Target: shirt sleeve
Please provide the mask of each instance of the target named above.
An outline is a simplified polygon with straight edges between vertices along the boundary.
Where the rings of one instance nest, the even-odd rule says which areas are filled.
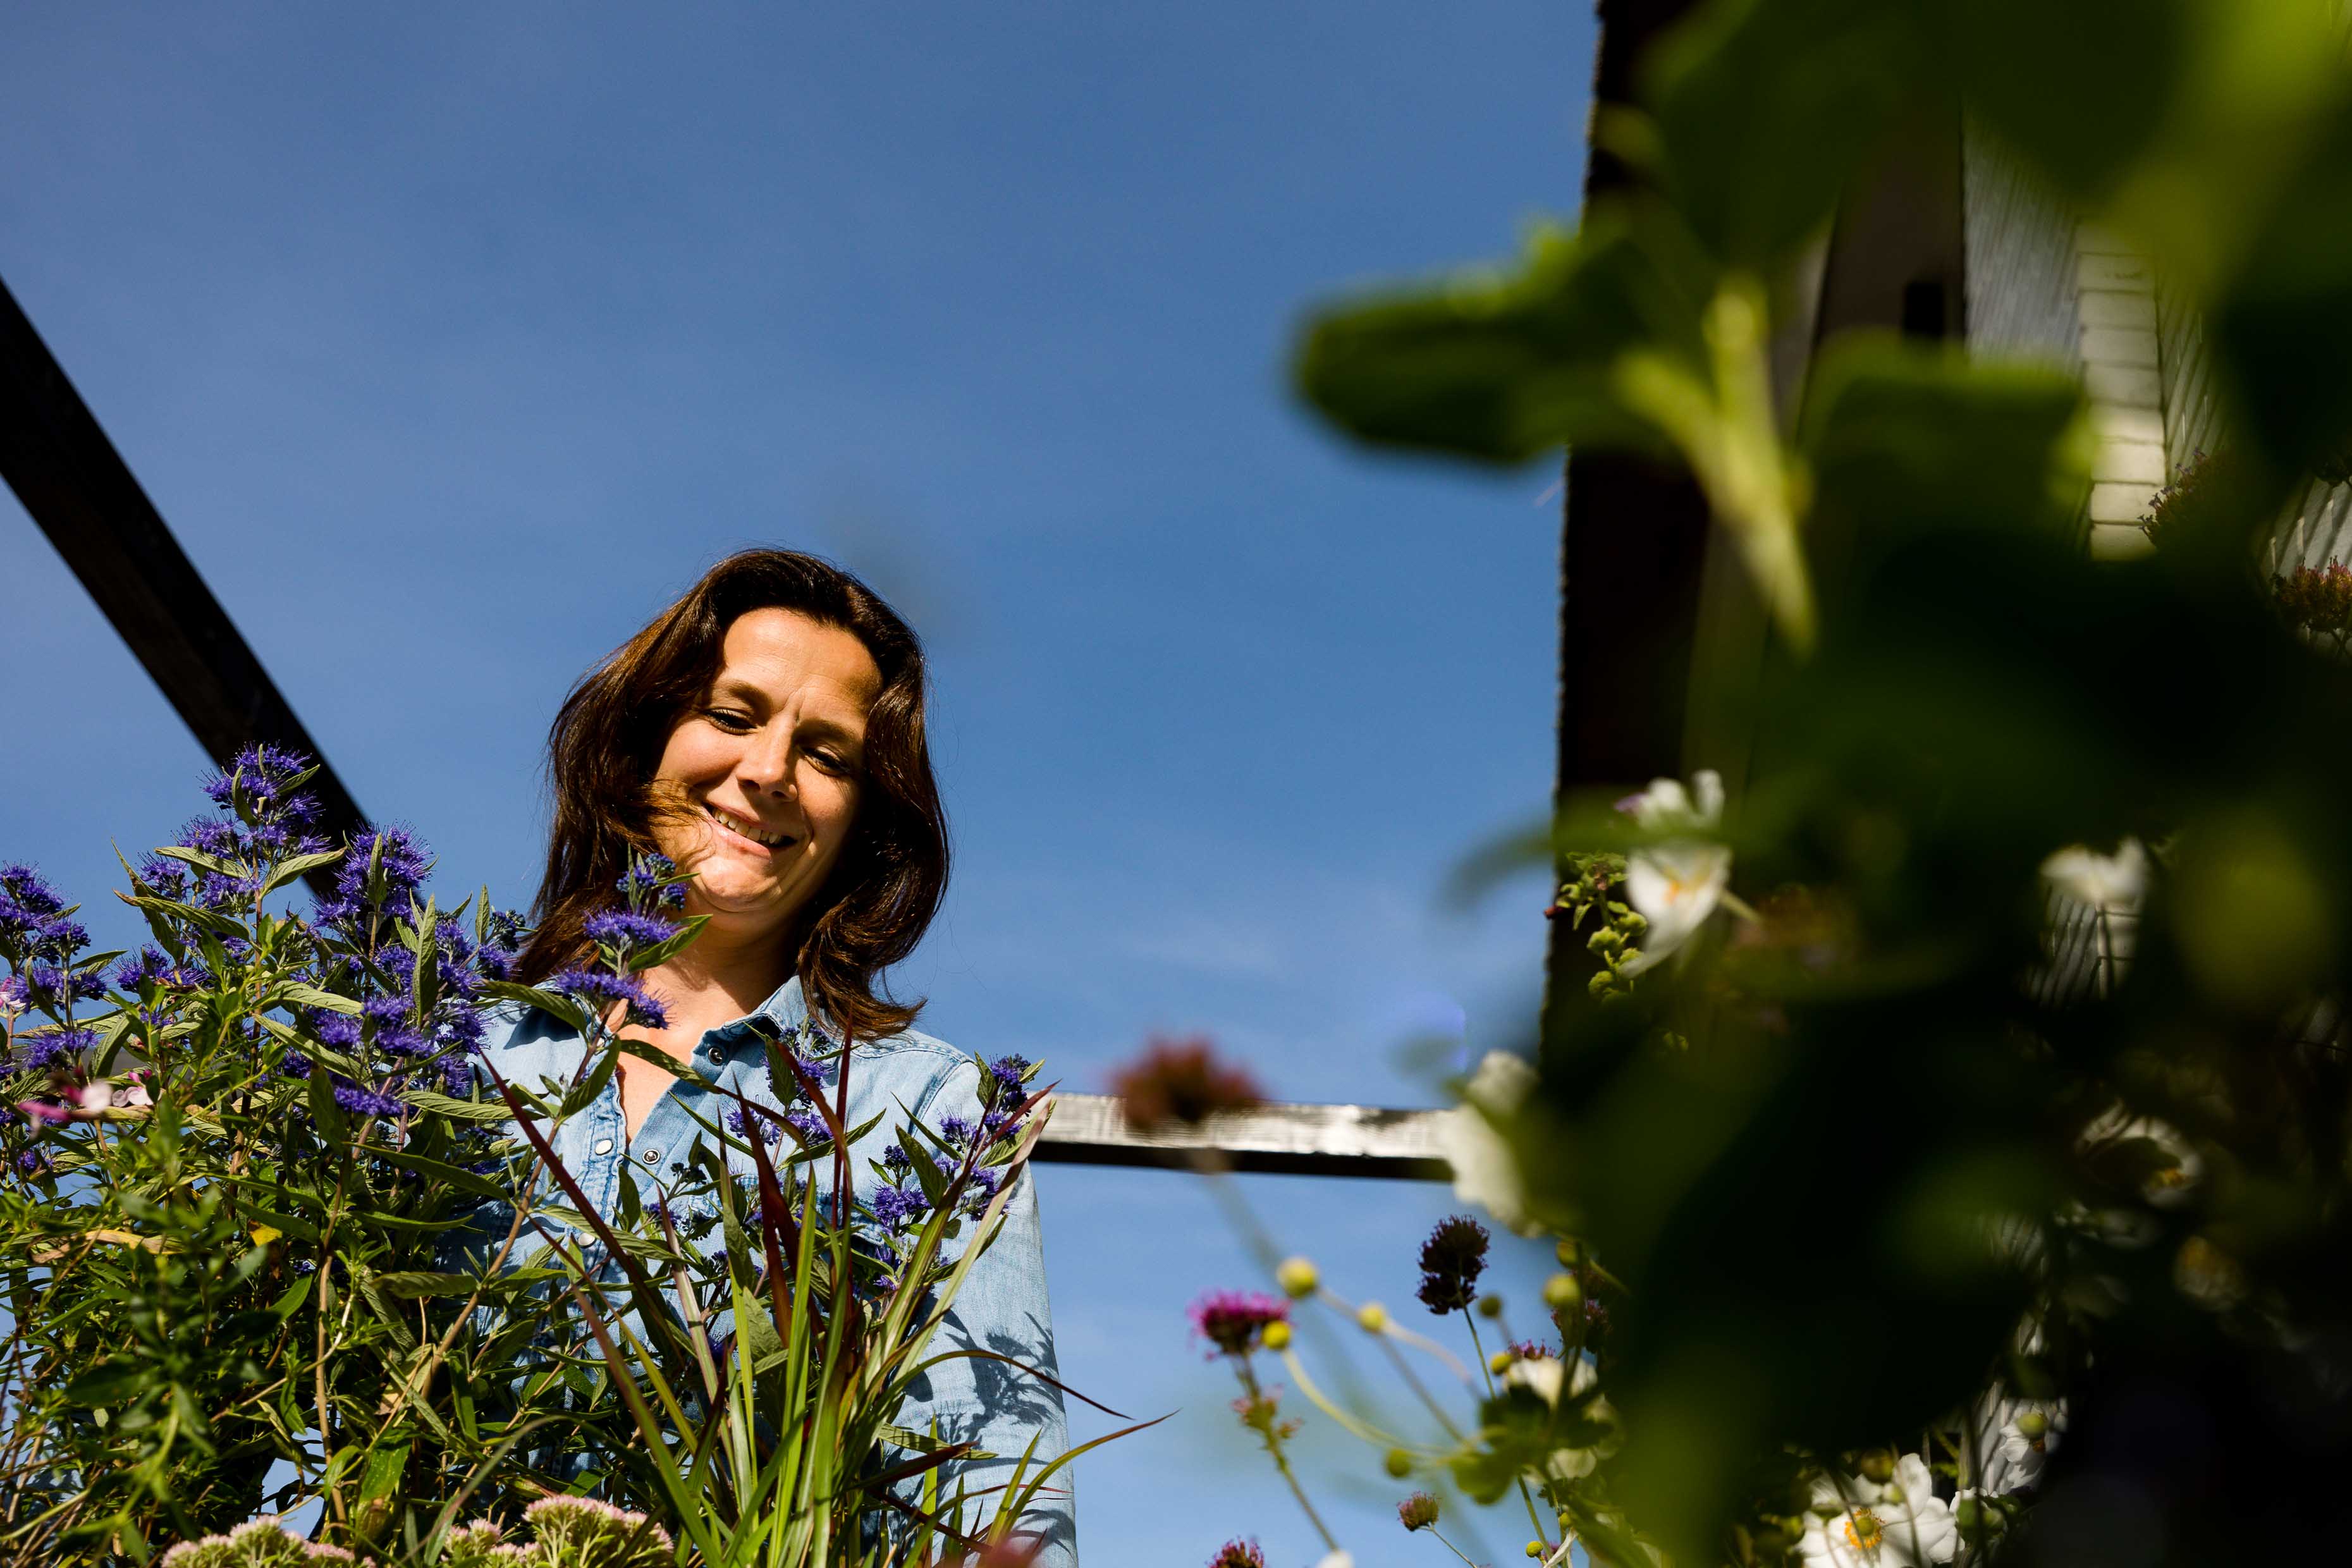
[[[980,1521],[991,1518],[1018,1469],[1026,1483],[1065,1453],[1068,1445],[1066,1412],[1060,1389],[1025,1368],[1058,1381],[1034,1182],[1025,1169],[1008,1194],[1002,1226],[992,1245],[974,1262],[926,1354],[935,1356],[961,1349],[990,1352],[1018,1364],[980,1357],[955,1357],[934,1365],[903,1408],[899,1424],[922,1432],[936,1425],[943,1441],[969,1440],[997,1458],[943,1468],[941,1490],[950,1493],[959,1482],[976,1500]],[[1076,1568],[1075,1506],[1069,1468],[1052,1474],[1024,1512],[1018,1528],[1041,1542],[1036,1568]],[[935,1130],[948,1115],[979,1121],[978,1070],[967,1062],[951,1072],[923,1110],[923,1121]]]

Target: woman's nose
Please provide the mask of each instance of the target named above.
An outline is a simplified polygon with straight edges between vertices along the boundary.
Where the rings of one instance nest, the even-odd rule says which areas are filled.
[[[753,734],[739,766],[738,773],[746,784],[764,793],[788,796],[795,792],[795,752],[794,727],[785,722],[768,725]]]

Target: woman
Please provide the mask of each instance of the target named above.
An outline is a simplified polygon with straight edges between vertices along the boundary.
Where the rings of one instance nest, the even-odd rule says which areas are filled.
[[[727,1091],[702,1090],[645,1060],[625,1055],[601,1097],[559,1126],[554,1151],[593,1204],[610,1213],[626,1164],[643,1187],[658,1187],[700,1133],[694,1116],[719,1122],[738,1091],[773,1107],[755,1014],[785,1035],[806,1029],[850,1041],[848,1126],[887,1114],[853,1152],[851,1169],[866,1173],[910,1112],[929,1125],[981,1116],[978,1073],[969,1058],[908,1027],[920,1008],[880,994],[880,973],[916,947],[943,893],[949,850],[925,740],[925,673],[919,642],[899,617],[853,576],[804,553],[757,549],[729,557],[583,679],[565,700],[550,734],[554,817],[534,937],[519,959],[517,978],[535,984],[579,961],[588,946],[583,922],[608,905],[632,856],[655,847],[691,873],[684,911],[709,921],[686,951],[641,976],[661,1006],[660,1027],[624,1027]],[[1002,1485],[1024,1450],[1034,1471],[1066,1447],[1064,1409],[1055,1386],[992,1361],[957,1357],[933,1369],[898,1422],[1003,1457],[954,1469],[971,1493]],[[986,1349],[1055,1376],[1035,1194],[1024,1173],[1010,1197],[1003,1231],[966,1277],[938,1346]],[[513,1082],[572,1081],[586,1053],[581,1036],[541,1012],[504,1020],[485,1043],[489,1064]],[[1045,1541],[1039,1563],[1075,1568],[1074,1512],[1064,1487],[1023,1521]]]

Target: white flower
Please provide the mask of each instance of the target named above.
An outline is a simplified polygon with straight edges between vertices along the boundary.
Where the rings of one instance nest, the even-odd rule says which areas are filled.
[[[1729,849],[1708,839],[1719,827],[1725,796],[1719,774],[1709,769],[1695,773],[1691,792],[1671,778],[1656,778],[1646,790],[1616,803],[1647,833],[1675,836],[1629,854],[1625,887],[1626,900],[1648,923],[1638,948],[1622,965],[1625,974],[1635,974],[1656,965],[1685,944],[1724,899],[1732,860]]]
[[[2137,838],[2126,837],[2113,856],[2100,855],[2079,844],[2053,853],[2042,865],[2042,874],[2062,890],[2084,903],[2102,911],[2126,912],[2136,910],[2145,892],[2147,867],[2147,854]]]
[[[1950,1562],[1958,1545],[1958,1531],[1948,1504],[1934,1497],[1932,1476],[1919,1455],[1906,1455],[1897,1461],[1892,1481],[1879,1485],[1860,1478],[1822,1479],[1815,1483],[1811,1506],[1800,1546],[1807,1568],[1924,1568],[1925,1563]]]
[[[1486,1053],[1464,1091],[1464,1105],[1438,1118],[1439,1151],[1453,1171],[1455,1194],[1463,1202],[1483,1208],[1503,1226],[1522,1234],[1534,1234],[1527,1214],[1526,1194],[1515,1153],[1496,1128],[1515,1116],[1535,1085],[1535,1069],[1525,1058],[1500,1051]]]
[[[1678,831],[1710,833],[1718,827],[1725,797],[1719,774],[1713,770],[1700,770],[1693,778],[1696,801],[1677,779],[1655,778],[1647,789],[1617,802],[1617,808],[1633,816],[1643,832]]]
[[[2118,1103],[2084,1126],[2078,1143],[2087,1150],[2107,1143],[2146,1140],[2168,1162],[2147,1173],[2142,1180],[2142,1195],[2150,1205],[2159,1207],[2174,1207],[2186,1200],[2201,1181],[2204,1173],[2202,1156],[2185,1135],[2167,1122],[2149,1117],[2134,1117]]]
[[[1660,963],[1685,945],[1719,905],[1727,885],[1732,861],[1731,850],[1722,846],[1696,841],[1674,841],[1629,855],[1626,886],[1627,901],[1648,921],[1638,950],[1630,955],[1622,967],[1626,974],[1638,974]]]
[[[1342,1549],[1330,1552],[1318,1563],[1317,1568],[1354,1568],[1354,1560],[1349,1552]]]
[[[1999,1457],[2003,1468],[2003,1483],[1997,1489],[2006,1492],[2035,1484],[2065,1428],[2067,1415],[2063,1402],[2039,1403],[2020,1401],[2007,1413],[1999,1435]]]

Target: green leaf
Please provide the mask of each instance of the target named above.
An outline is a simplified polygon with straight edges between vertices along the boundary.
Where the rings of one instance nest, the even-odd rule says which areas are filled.
[[[1487,272],[1321,311],[1312,321],[1294,361],[1294,376],[1304,397],[1340,427],[1364,441],[1502,463],[1518,463],[1567,444],[1663,453],[1670,445],[1649,415],[1628,407],[1620,392],[1621,363],[1636,351],[1688,363],[1694,377],[1706,376],[1707,352],[1696,324],[1713,289],[1713,269],[1662,210],[1595,210],[1578,235],[1549,227],[1535,234],[1521,268],[1511,274]]]
[[[311,871],[334,863],[342,858],[345,851],[337,849],[295,857],[282,863],[265,883],[262,890],[265,895],[277,890],[305,876]]]
[[[649,1042],[625,1036],[617,1037],[614,1043],[618,1050],[660,1068],[696,1088],[707,1090],[716,1090],[719,1085],[697,1070],[690,1063],[671,1056]]]
[[[492,1199],[506,1199],[512,1195],[508,1189],[478,1173],[450,1163],[402,1150],[384,1148],[371,1151],[374,1157],[465,1192]]]
[[[638,973],[659,965],[683,952],[697,937],[710,917],[698,915],[688,918],[671,936],[657,943],[631,953],[628,967],[631,973]]]
[[[910,1157],[913,1171],[927,1199],[935,1209],[944,1202],[948,1181],[923,1145],[903,1127],[898,1133],[897,1142]]]
[[[416,1089],[404,1089],[399,1092],[402,1100],[415,1109],[457,1121],[484,1125],[507,1122],[512,1119],[505,1104],[466,1100],[434,1091]]]
[[[1726,262],[1772,275],[1779,261],[1822,226],[1855,174],[1883,152],[1885,133],[1900,113],[1921,110],[1937,88],[1951,91],[1948,78],[1928,68],[1936,30],[1936,5],[1916,0],[1727,0],[1700,8],[1654,47],[1642,70],[1654,121],[1659,179],[1704,244]],[[1603,124],[1596,132],[1604,144],[1617,128]],[[1956,127],[1957,107],[1946,111]]]
[[[126,1360],[104,1362],[69,1381],[60,1392],[61,1397],[72,1404],[110,1407],[131,1402],[153,1379],[155,1369],[147,1363]]]
[[[301,1309],[308,1299],[315,1279],[315,1275],[306,1274],[297,1278],[279,1296],[272,1305],[270,1311],[281,1321],[289,1319]]]
[[[361,1016],[363,1006],[359,1001],[308,984],[289,984],[274,988],[266,1005],[289,1005],[308,1007],[349,1016]]]
[[[183,846],[172,845],[158,847],[155,852],[158,856],[181,861],[210,874],[229,877],[236,875],[236,868],[228,863],[208,854]]]
[[[218,912],[160,897],[123,895],[125,901],[142,910],[177,921],[212,936],[244,938],[246,928],[238,921]],[[216,972],[229,966],[216,962],[210,965]]]
[[[462,1297],[472,1293],[478,1282],[476,1277],[461,1273],[424,1271],[394,1271],[374,1275],[373,1281],[376,1289],[387,1298],[405,1300],[433,1297]]]
[[[587,1075],[569,1086],[558,1108],[557,1120],[569,1119],[597,1100],[614,1076],[620,1053],[607,1049],[602,1053]]]

